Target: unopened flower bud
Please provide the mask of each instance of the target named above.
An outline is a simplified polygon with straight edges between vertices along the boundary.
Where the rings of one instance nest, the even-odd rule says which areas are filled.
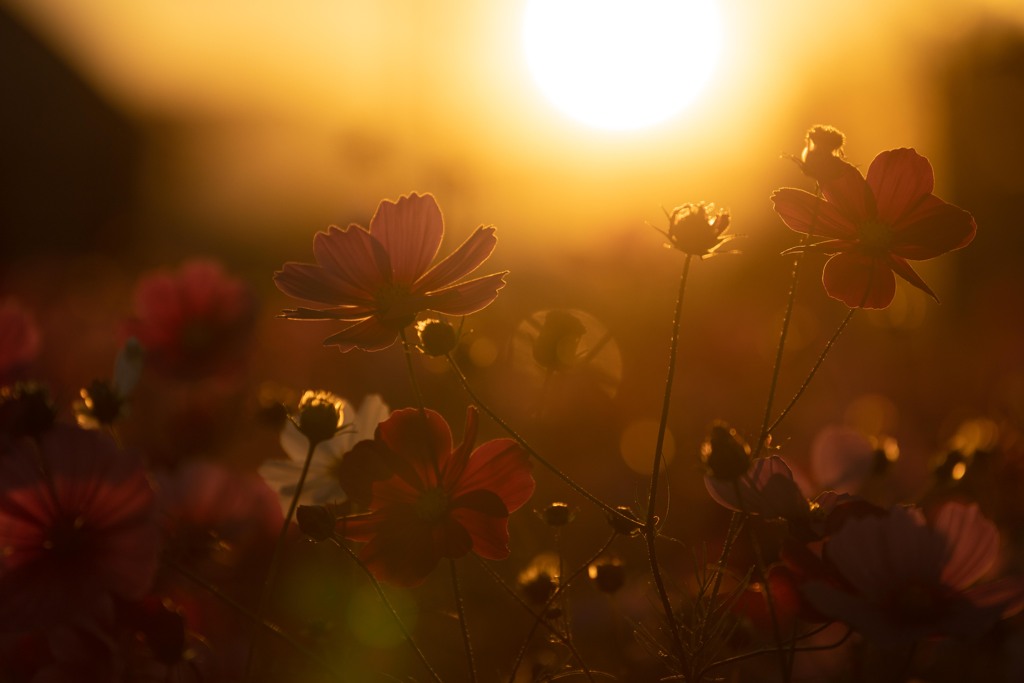
[[[533,559],[529,565],[519,574],[517,582],[519,588],[527,600],[537,605],[544,605],[550,600],[558,588],[559,583],[558,564],[558,556],[553,553],[542,553]]]
[[[545,523],[553,527],[560,527],[569,523],[574,516],[571,508],[567,503],[555,501],[551,503],[541,511],[541,516]]]
[[[336,521],[336,516],[327,506],[319,505],[300,505],[296,511],[296,520],[301,531],[314,540],[320,542],[330,539],[334,532]]]
[[[615,593],[625,585],[626,572],[623,564],[618,558],[610,557],[604,557],[596,560],[588,566],[588,575],[597,589],[606,593]]]
[[[429,356],[444,356],[453,351],[458,343],[458,335],[456,330],[450,323],[435,319],[429,319],[418,322],[416,326],[420,342],[420,348]]]
[[[94,380],[89,386],[80,390],[81,401],[76,401],[74,407],[77,421],[79,425],[85,428],[96,428],[102,426],[111,426],[121,415],[126,402],[110,383],[102,380]]]
[[[642,523],[628,506],[616,506],[615,510],[622,514],[608,514],[608,520],[610,525],[616,533],[624,535],[635,535],[639,533],[643,527],[643,521]]]
[[[820,182],[826,182],[834,179],[843,173],[847,166],[843,158],[842,147],[845,141],[845,137],[843,133],[830,126],[816,125],[808,131],[805,141],[805,146],[800,156],[798,163],[805,174]]]
[[[739,479],[747,472],[751,464],[751,452],[749,447],[736,431],[723,421],[715,421],[711,426],[707,437],[701,445],[701,458],[710,475],[716,479],[729,481]]]
[[[333,394],[323,391],[306,391],[300,400],[298,412],[297,428],[313,443],[319,443],[330,439],[342,428],[344,416],[344,401]]]

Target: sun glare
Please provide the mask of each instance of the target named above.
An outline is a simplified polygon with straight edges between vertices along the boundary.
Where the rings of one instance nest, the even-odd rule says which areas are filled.
[[[529,69],[547,98],[564,113],[592,127],[615,130],[635,129],[665,121],[690,104],[710,79],[719,55],[722,27],[713,0],[528,0],[523,23],[524,48]]]

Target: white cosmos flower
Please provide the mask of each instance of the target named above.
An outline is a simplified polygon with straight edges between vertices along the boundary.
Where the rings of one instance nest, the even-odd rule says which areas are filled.
[[[344,426],[333,438],[322,442],[316,447],[303,487],[299,502],[303,505],[319,505],[344,502],[348,497],[333,474],[333,469],[358,441],[373,438],[377,425],[389,417],[390,409],[379,395],[372,394],[365,397],[357,412],[348,401],[344,401]],[[282,511],[286,515],[296,489],[309,446],[309,441],[290,420],[286,420],[280,436],[281,445],[289,459],[267,459],[259,468],[259,472],[270,488],[278,492]]]

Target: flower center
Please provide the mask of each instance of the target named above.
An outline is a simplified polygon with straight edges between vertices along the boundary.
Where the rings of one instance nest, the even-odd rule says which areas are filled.
[[[85,519],[79,516],[71,518],[63,517],[55,520],[48,537],[42,544],[45,549],[52,552],[58,557],[64,559],[76,556],[86,548],[88,539],[84,531]]]
[[[448,507],[448,498],[446,492],[440,488],[434,488],[424,492],[415,503],[415,510],[417,515],[426,522],[434,523],[439,521],[444,518],[447,513]]]
[[[884,223],[872,219],[861,224],[858,229],[860,245],[871,253],[881,253],[888,252],[892,241],[892,230],[890,226]]]
[[[393,283],[381,286],[374,294],[374,301],[378,318],[383,324],[400,329],[412,324],[415,318],[416,310],[408,286]]]

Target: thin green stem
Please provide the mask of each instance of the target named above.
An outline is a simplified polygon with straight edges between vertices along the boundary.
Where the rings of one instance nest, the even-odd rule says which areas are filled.
[[[486,414],[497,424],[534,459],[558,477],[574,491],[610,515],[621,518],[630,523],[635,524],[636,520],[625,515],[620,511],[609,505],[585,489],[538,452],[512,427],[506,422],[484,402],[474,390],[454,358],[449,353],[446,357],[450,366],[463,389],[478,408]]]
[[[661,572],[657,556],[656,541],[657,537],[656,510],[659,476],[662,465],[662,457],[677,359],[682,306],[692,256],[687,254],[680,279],[672,326],[668,366],[660,420],[653,461],[651,479],[643,534],[646,542],[652,577],[664,610],[675,652],[682,669],[687,670],[688,658],[682,639],[679,626]]]
[[[676,365],[682,305],[692,256],[687,254],[680,279],[672,327],[669,355],[669,360],[662,406],[653,462],[649,494],[646,515],[646,527],[653,527],[655,515],[660,470],[662,465],[663,450]]]
[[[388,598],[380,583],[365,564],[361,561],[356,553],[347,545],[336,538],[331,538],[333,543],[348,554],[353,561],[363,572],[367,577],[384,605],[389,612],[408,644],[412,649],[421,663],[436,683],[442,683],[442,680],[430,664],[406,627],[400,616]]]
[[[760,432],[752,457],[757,457],[765,446],[765,441],[770,433],[769,423],[781,368],[783,354],[794,307],[801,265],[803,261],[802,253],[798,253],[794,259],[789,292],[773,366],[772,375]],[[809,240],[809,235],[805,242]]]
[[[832,348],[835,343],[850,321],[857,309],[858,308],[851,308],[829,340],[806,378],[789,403],[776,419],[768,428],[766,433],[772,433],[792,409],[805,391]]]
[[[282,561],[285,542],[296,510],[315,450],[320,441],[310,439],[308,449],[298,481],[282,526],[277,539],[266,578],[261,593],[256,612],[257,620],[262,620]],[[244,680],[250,680],[255,654],[255,641],[257,637],[257,632],[254,628],[250,637],[249,651],[247,655]]]
[[[213,595],[248,620],[255,626],[266,630],[274,634],[306,658],[314,662],[337,681],[342,681],[343,677],[329,662],[316,653],[309,649],[275,624],[263,620],[212,584],[182,565],[168,558],[164,558],[163,563]]]
[[[450,560],[451,577],[458,618],[464,646],[471,683],[476,683],[477,679],[477,675],[472,645],[465,612],[465,608],[460,586],[455,558]]]

